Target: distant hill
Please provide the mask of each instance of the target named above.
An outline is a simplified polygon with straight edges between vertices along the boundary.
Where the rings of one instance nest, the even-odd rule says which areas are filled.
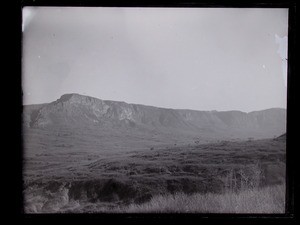
[[[283,134],[275,138],[275,140],[284,141],[286,140],[286,133]]]
[[[157,134],[179,135],[200,137],[221,138],[272,138],[286,132],[286,109],[275,108],[247,113],[239,111],[203,111],[161,108],[136,104],[130,104],[123,102],[103,100],[87,96],[76,94],[65,94],[55,101],[47,104],[33,105],[28,105],[24,106],[23,115],[24,126],[28,128],[42,128],[44,129],[56,127],[84,128],[85,127],[98,130],[116,130],[133,133],[145,133],[154,132]]]

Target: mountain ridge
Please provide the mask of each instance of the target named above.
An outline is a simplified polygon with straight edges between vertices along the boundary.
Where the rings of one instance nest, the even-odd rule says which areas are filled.
[[[187,109],[179,109],[165,108],[136,104],[132,104],[120,101],[103,100],[92,97],[73,93],[65,94],[55,101],[48,103],[37,105],[28,105],[24,106],[24,122],[25,126],[33,128],[45,128],[53,126],[60,127],[60,126],[95,127],[98,129],[119,129],[128,130],[136,132],[149,132],[155,130],[159,133],[185,133],[191,135],[218,136],[243,137],[243,138],[250,137],[261,138],[277,136],[285,132],[286,127],[285,123],[286,117],[286,110],[281,108],[272,108],[259,111],[247,112],[249,113],[236,110],[226,111],[203,111]]]
[[[168,107],[154,106],[145,104],[137,103],[131,103],[123,101],[114,100],[102,99],[99,98],[86,95],[84,95],[76,93],[65,93],[67,94],[63,94],[61,97],[54,101],[46,103],[40,103],[26,104],[22,105],[25,107],[30,106],[28,107],[35,106],[39,106],[52,103],[58,101],[62,99],[68,100],[71,98],[75,96],[79,97],[95,99],[100,100],[106,102],[110,102],[123,103],[132,105],[143,106],[152,107],[162,109],[184,110],[194,111],[209,112],[240,112],[248,114],[250,113],[263,111],[275,109],[286,110],[285,108],[279,107],[275,107],[267,108],[259,110],[255,110],[247,112],[240,110],[234,109],[236,110],[214,110],[216,109],[208,110],[201,110],[185,108],[174,108]]]

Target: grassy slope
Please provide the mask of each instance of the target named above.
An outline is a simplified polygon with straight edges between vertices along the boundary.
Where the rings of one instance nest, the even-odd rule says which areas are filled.
[[[66,130],[51,134],[42,130],[26,134],[24,179],[25,183],[25,199],[29,206],[39,207],[37,211],[48,212],[70,210],[74,212],[84,212],[89,211],[94,212],[105,211],[112,208],[131,205],[132,209],[140,204],[145,207],[161,198],[167,203],[172,205],[182,196],[188,200],[198,197],[218,205],[209,209],[214,212],[219,210],[227,213],[228,209],[221,206],[222,198],[228,202],[237,201],[234,205],[240,204],[237,199],[254,200],[253,196],[258,196],[258,200],[271,195],[266,193],[275,193],[269,186],[280,185],[285,181],[285,142],[272,140],[242,141],[221,141],[217,143],[176,145],[150,145],[157,142],[154,136],[153,139],[139,137],[115,136],[104,134],[91,135],[73,134]],[[243,193],[231,195],[233,200],[226,195],[242,188],[244,185],[250,188]],[[255,192],[252,187],[266,188]],[[280,209],[282,212],[284,201],[280,200]],[[189,207],[192,212],[196,204],[192,203]],[[271,202],[274,197],[270,197],[264,202]],[[249,208],[261,210],[255,207],[250,203]],[[135,143],[134,149],[130,149],[131,143]],[[240,182],[232,182],[235,178]],[[274,199],[282,199],[280,196]],[[150,203],[146,202],[152,199]]]

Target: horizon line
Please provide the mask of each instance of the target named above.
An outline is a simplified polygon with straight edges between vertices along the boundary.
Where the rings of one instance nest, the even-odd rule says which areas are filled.
[[[250,113],[254,112],[267,110],[272,109],[282,109],[287,110],[287,107],[274,107],[266,108],[258,110],[252,110],[247,112],[240,110],[236,109],[226,110],[215,110],[217,109],[205,110],[194,109],[184,108],[177,108],[163,107],[159,106],[149,105],[138,103],[132,103],[119,100],[100,99],[100,98],[95,97],[83,94],[75,93],[66,93],[64,94],[63,94],[57,99],[53,101],[49,102],[40,103],[24,104],[22,106],[41,105],[45,104],[49,104],[59,100],[62,96],[69,95],[77,95],[81,96],[88,97],[104,101],[116,102],[120,102],[132,105],[138,105],[152,107],[164,109],[183,110],[197,111],[208,112],[215,112],[213,111],[219,112],[223,112],[236,111],[246,113]]]

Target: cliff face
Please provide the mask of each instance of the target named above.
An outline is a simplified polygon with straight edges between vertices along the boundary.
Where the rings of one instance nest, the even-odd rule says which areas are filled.
[[[77,94],[65,94],[59,99],[48,104],[24,106],[24,126],[35,128],[60,127],[60,126],[69,127],[92,127],[98,129],[118,129],[131,130],[135,132],[143,132],[150,131],[174,133],[182,133],[197,136],[205,136],[239,138],[268,138],[280,135],[286,131],[286,110],[277,108],[270,109],[248,113],[237,111],[227,111],[223,112],[213,111],[206,111],[184,110],[160,108],[114,101],[108,101]]]

